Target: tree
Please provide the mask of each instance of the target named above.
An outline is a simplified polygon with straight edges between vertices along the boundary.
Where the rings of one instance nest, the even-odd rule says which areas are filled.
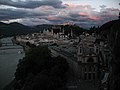
[[[25,53],[25,57],[23,59],[19,60],[19,65],[18,63],[17,69],[15,75],[16,83],[14,88],[18,89],[27,90],[66,90],[65,86],[66,78],[66,73],[68,70],[68,65],[67,60],[59,56],[57,57],[51,57],[51,55],[50,51],[47,46],[37,46],[39,47],[34,47],[30,49]],[[18,82],[19,81],[21,82]]]
[[[47,61],[48,62],[49,61],[51,57],[50,54],[50,50],[47,50],[49,49],[45,46],[38,46],[40,47],[35,47],[30,49],[30,50],[25,53],[25,57],[21,60],[20,61],[16,70],[15,75],[16,79],[22,79],[22,80],[29,74],[27,73],[33,72],[31,73],[35,74],[39,72],[47,66],[45,65]]]

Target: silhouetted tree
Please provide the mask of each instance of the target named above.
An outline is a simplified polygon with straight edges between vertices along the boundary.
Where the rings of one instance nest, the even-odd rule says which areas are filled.
[[[37,47],[33,47],[27,51],[24,58],[20,60],[15,74],[16,83],[14,84],[14,88],[17,89],[28,90],[66,90],[65,86],[66,78],[66,74],[65,74],[68,70],[68,65],[67,60],[59,56],[57,57],[51,57],[51,54],[47,46],[39,46]]]

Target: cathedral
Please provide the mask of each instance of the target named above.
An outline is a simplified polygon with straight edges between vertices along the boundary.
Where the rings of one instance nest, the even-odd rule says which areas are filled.
[[[108,53],[104,53],[104,50],[106,47],[104,40],[99,39],[98,40],[94,34],[90,35],[87,33],[82,33],[84,34],[80,35],[80,40],[78,41],[80,41],[78,45],[77,57],[77,61],[79,65],[79,78],[83,80],[90,81],[97,81],[99,78],[102,72],[101,70],[100,72],[102,66],[106,65],[107,69],[108,68],[108,64],[109,66],[107,59],[108,61],[107,56],[104,56],[110,52],[108,50]],[[103,55],[102,55],[99,53],[103,52]],[[103,68],[102,69],[103,71]]]

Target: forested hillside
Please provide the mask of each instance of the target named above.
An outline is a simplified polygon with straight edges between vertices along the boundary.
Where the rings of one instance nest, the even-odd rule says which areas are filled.
[[[44,30],[48,30],[51,31],[51,30],[54,25],[45,24],[34,26],[26,26],[22,24],[16,22],[8,24],[1,22],[0,23],[0,35],[7,36],[8,36],[23,35],[32,33],[39,32]],[[59,25],[63,31],[63,28],[65,30],[65,34],[71,33],[71,29],[72,30],[74,34],[78,36],[79,35],[84,31],[85,31],[87,30],[76,25],[64,25],[66,26],[62,25]],[[56,30],[55,32],[57,32]]]
[[[109,90],[119,90],[120,88],[120,70],[119,72],[120,68],[120,19],[118,20],[114,20],[106,23],[100,27],[100,29],[96,32],[100,32],[99,33],[102,37],[103,38],[107,40],[111,50],[113,58],[112,63],[111,61],[112,70],[110,74],[111,74],[110,77],[109,86]]]

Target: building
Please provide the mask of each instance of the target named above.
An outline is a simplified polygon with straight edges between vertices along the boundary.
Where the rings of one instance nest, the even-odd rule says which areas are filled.
[[[97,72],[98,66],[97,68],[98,60],[98,53],[99,49],[97,45],[96,45],[93,43],[97,40],[96,39],[94,36],[87,34],[83,35],[80,35],[80,38],[81,40],[78,46],[77,60],[80,67],[80,72],[79,70],[80,74],[80,78],[83,80],[97,80]]]
[[[109,63],[111,59],[110,56],[110,52],[108,47],[107,49],[107,45],[106,45],[104,40],[100,39],[98,40],[94,34],[90,35],[86,33],[85,33],[81,35],[80,34],[80,38],[79,42],[80,41],[78,45],[77,57],[77,61],[79,65],[79,76],[82,80],[93,81],[98,81],[96,80],[100,79],[101,74],[104,68],[104,71],[107,70],[106,72],[108,72],[109,68]]]

